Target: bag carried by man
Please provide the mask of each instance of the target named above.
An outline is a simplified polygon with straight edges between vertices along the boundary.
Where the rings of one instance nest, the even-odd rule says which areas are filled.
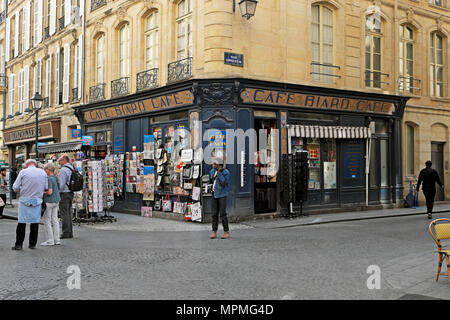
[[[67,185],[70,191],[73,192],[81,191],[83,189],[83,185],[84,181],[83,180],[83,176],[79,173],[77,169],[75,168],[72,170],[70,167],[66,166],[71,172],[69,182]]]

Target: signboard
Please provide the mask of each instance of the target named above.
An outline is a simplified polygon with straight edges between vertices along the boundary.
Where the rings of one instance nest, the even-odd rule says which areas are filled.
[[[232,53],[230,52],[225,52],[224,55],[224,63],[230,65],[234,66],[243,67],[244,62],[244,58],[243,54]]]
[[[16,127],[10,128],[3,130],[4,141],[6,145],[23,143],[25,142],[34,141],[36,137],[36,131],[34,123],[29,125],[23,125]],[[54,139],[56,140],[60,138],[60,120],[57,119],[48,121],[40,122],[38,128],[38,134],[39,140],[45,140]]]
[[[116,136],[114,139],[113,147],[114,153],[119,153],[123,152],[123,141],[121,136]]]
[[[374,100],[357,99],[340,97],[319,95],[288,92],[250,88],[245,88],[241,93],[241,97],[244,103],[263,105],[302,107],[314,109],[329,110],[351,111],[358,112],[378,113],[387,114],[392,114],[396,111],[394,103]]]
[[[80,138],[81,136],[81,129],[72,129],[72,138]]]
[[[93,144],[93,137],[91,136],[82,136],[82,145],[85,146],[92,146]]]
[[[47,145],[47,142],[38,142],[37,145],[38,147],[42,146]]]
[[[209,146],[220,148],[226,148],[226,131],[218,130],[210,130],[208,131],[209,139]]]
[[[363,155],[361,151],[361,148],[359,144],[349,144],[344,146],[344,177],[347,179],[353,179],[361,177],[362,169],[362,163]]]
[[[101,121],[114,118],[134,115],[170,108],[184,106],[193,104],[194,100],[194,94],[189,90],[185,90],[165,95],[155,97],[131,103],[102,108],[84,111],[83,115],[86,122]]]

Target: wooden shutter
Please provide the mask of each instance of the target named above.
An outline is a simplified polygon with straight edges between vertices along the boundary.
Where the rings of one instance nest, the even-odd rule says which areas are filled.
[[[64,47],[64,61],[63,82],[63,102],[65,103],[69,101],[69,95],[70,65],[70,44],[65,44]]]
[[[83,53],[84,41],[84,36],[85,35],[81,34],[79,40],[78,51],[78,97],[76,98],[80,99],[83,95],[83,78],[82,74],[83,70],[83,59],[84,51]]]
[[[64,26],[66,26],[70,24],[71,22],[72,4],[72,1],[70,0],[65,0],[64,6],[64,15],[65,19]]]
[[[56,20],[57,16],[56,13],[57,7],[56,0],[47,0],[50,1],[50,14],[49,29],[50,35],[51,35],[55,34],[56,30],[56,26],[57,22]],[[84,2],[83,0],[82,2]]]
[[[43,0],[35,0],[38,4],[38,24],[37,22],[38,31],[37,38],[38,36],[37,43],[38,43],[42,42],[43,38]]]
[[[46,61],[46,89],[45,96],[46,98],[47,96],[49,105],[50,105],[51,89],[51,82],[52,64],[52,55],[50,52],[49,57]]]
[[[29,66],[25,66],[24,71],[24,103],[25,109],[29,107]]]
[[[8,62],[10,59],[10,18],[7,18],[6,21],[6,27],[5,25],[6,31],[5,49],[5,62]]]
[[[10,115],[14,115],[15,103],[15,74],[11,74],[9,80],[9,113]]]
[[[21,11],[17,11],[15,15],[15,21],[14,40],[14,57],[17,57],[19,52],[19,40],[20,36],[19,32],[20,28],[20,16],[19,12]]]
[[[24,71],[22,68],[19,72],[18,91],[18,110],[21,114],[23,111],[23,99],[24,81]]]
[[[56,53],[55,70],[55,105],[59,105],[59,93],[60,87],[59,89],[60,71],[60,49],[58,49]]]
[[[29,0],[25,8],[25,17],[24,15],[25,23],[25,27],[23,31],[24,33],[25,31],[24,44],[25,50],[29,50],[30,48],[31,25],[31,12],[32,8],[31,4],[31,0]]]

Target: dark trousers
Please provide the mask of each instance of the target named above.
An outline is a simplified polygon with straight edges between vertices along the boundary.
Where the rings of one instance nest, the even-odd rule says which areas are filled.
[[[3,214],[4,207],[6,206],[6,194],[0,194],[0,197],[3,201],[5,205],[4,206],[0,206],[0,216],[4,215]]]
[[[227,198],[226,197],[218,198],[214,198],[213,196],[212,211],[212,230],[216,233],[218,229],[219,215],[222,222],[224,232],[228,232],[229,231],[228,220],[226,210],[226,202]]]
[[[432,213],[434,202],[436,191],[435,189],[430,189],[432,190],[423,190],[424,195],[426,199],[427,213]]]
[[[72,207],[73,193],[71,192],[63,192],[61,193],[60,194],[61,200],[59,204],[59,209],[61,217],[62,223],[62,232],[61,236],[64,237],[73,237],[72,218]]]
[[[24,223],[18,223],[18,225],[16,231],[16,241],[15,245],[22,246],[25,238],[26,224]],[[33,223],[29,225],[31,226],[30,227],[29,246],[36,246],[38,238],[38,235],[39,223]]]

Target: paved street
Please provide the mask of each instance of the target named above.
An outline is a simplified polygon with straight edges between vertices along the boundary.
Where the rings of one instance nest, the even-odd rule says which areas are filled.
[[[0,220],[0,299],[357,299],[450,298],[450,286],[445,275],[438,282],[434,282],[437,260],[434,244],[427,230],[429,222],[424,215],[410,215],[377,219],[334,222],[323,224],[301,225],[303,221],[323,221],[334,216],[328,215],[288,220],[255,221],[231,225],[232,237],[228,240],[209,240],[209,225],[205,225],[120,214],[116,214],[118,223],[74,226],[75,239],[62,241],[62,246],[40,248],[31,251],[26,245],[21,253],[10,250],[15,238],[16,220]],[[369,290],[367,286],[367,268],[372,265],[379,266],[381,273],[381,289]],[[66,272],[70,265],[78,265],[81,272],[81,289],[68,290],[66,283],[71,275]],[[450,213],[442,213],[435,216],[450,218]],[[41,226],[39,243],[44,240]],[[353,218],[359,213],[348,213]]]

